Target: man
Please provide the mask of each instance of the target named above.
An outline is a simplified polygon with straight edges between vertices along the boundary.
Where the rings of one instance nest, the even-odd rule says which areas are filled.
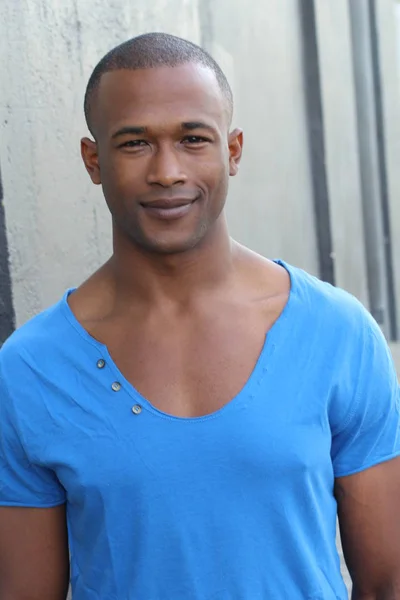
[[[193,44],[165,34],[148,34],[126,42],[105,56],[90,76],[84,108],[93,139],[82,139],[82,158],[93,183],[102,186],[113,222],[113,256],[88,281],[16,332],[0,351],[1,400],[0,429],[0,600],[61,600],[66,597],[70,551],[73,600],[326,600],[347,598],[335,545],[335,526],[338,511],[345,554],[354,585],[354,600],[400,599],[400,484],[399,389],[390,354],[378,326],[354,298],[284,263],[268,261],[229,239],[224,213],[229,177],[237,174],[242,151],[242,131],[231,130],[232,94],[222,71],[208,55]]]

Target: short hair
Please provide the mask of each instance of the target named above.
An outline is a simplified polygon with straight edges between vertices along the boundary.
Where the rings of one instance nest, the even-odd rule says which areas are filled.
[[[154,32],[140,35],[121,44],[109,51],[100,61],[94,69],[89,79],[86,90],[84,102],[84,109],[86,121],[88,128],[92,133],[91,111],[95,94],[103,74],[111,71],[123,69],[129,70],[148,69],[160,67],[175,67],[183,64],[192,63],[198,64],[210,69],[215,75],[218,84],[228,105],[231,118],[233,110],[233,94],[227,78],[218,64],[205,50],[190,41],[165,33]]]

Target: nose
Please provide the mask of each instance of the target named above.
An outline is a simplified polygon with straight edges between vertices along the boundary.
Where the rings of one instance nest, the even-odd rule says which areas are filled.
[[[147,179],[148,183],[154,185],[159,185],[166,188],[179,184],[183,184],[187,181],[187,177],[183,170],[179,155],[179,151],[171,146],[162,146],[164,147],[159,147],[152,157],[150,162]]]

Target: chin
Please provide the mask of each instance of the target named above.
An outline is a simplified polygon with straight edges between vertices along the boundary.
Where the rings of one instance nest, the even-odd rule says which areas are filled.
[[[201,243],[204,235],[192,235],[192,236],[183,238],[181,237],[174,239],[161,239],[161,237],[153,238],[147,238],[141,245],[144,250],[151,253],[165,256],[181,254],[192,250]]]
[[[157,254],[161,256],[169,256],[181,254],[192,250],[196,247],[196,243],[182,243],[175,242],[177,243],[169,243],[159,244],[161,243],[148,244],[144,249],[153,254]]]

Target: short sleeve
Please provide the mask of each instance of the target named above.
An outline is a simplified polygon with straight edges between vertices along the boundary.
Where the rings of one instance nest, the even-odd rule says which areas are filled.
[[[398,380],[389,347],[379,327],[369,314],[363,311],[362,326],[362,334],[357,345],[357,359],[347,365],[347,372],[351,374],[355,385],[352,391],[350,402],[348,398],[339,398],[338,400],[348,404],[347,415],[343,422],[333,432],[331,454],[335,477],[353,474],[400,455],[400,394]],[[344,394],[350,388],[345,388]]]
[[[43,507],[52,507],[65,503],[65,491],[59,482],[54,472],[41,466],[32,464],[29,460],[18,423],[18,417],[9,392],[7,388],[4,375],[1,371],[0,363],[0,506]]]

